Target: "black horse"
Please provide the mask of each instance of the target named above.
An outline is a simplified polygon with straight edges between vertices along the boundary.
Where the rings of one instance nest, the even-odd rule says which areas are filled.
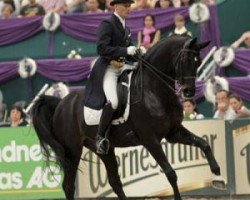
[[[131,87],[131,101],[130,114],[126,123],[116,126],[111,126],[110,131],[110,142],[111,146],[107,155],[98,155],[105,165],[110,184],[114,191],[121,200],[127,199],[122,187],[122,183],[118,174],[118,167],[114,151],[114,147],[125,147],[142,145],[147,149],[157,162],[162,169],[173,188],[175,200],[182,200],[177,185],[177,177],[175,172],[168,161],[161,146],[161,141],[164,137],[169,143],[178,143],[197,146],[205,153],[211,170],[216,176],[220,176],[220,169],[215,159],[207,142],[198,137],[182,126],[183,114],[183,110],[175,90],[175,79],[179,81],[182,95],[187,98],[191,98],[195,93],[195,77],[197,68],[200,64],[200,59],[199,54],[201,49],[205,47],[208,43],[199,43],[194,39],[179,36],[179,37],[174,36],[161,41],[150,50],[147,53],[142,61],[142,65],[133,73]],[[83,113],[84,91],[71,93],[62,100],[53,97],[43,96],[35,103],[33,110],[33,123],[43,149],[46,155],[49,157],[48,145],[54,150],[57,160],[62,168],[64,173],[63,187],[67,200],[73,200],[75,188],[74,185],[79,162],[81,158],[82,148],[84,146],[96,153],[95,141],[94,139],[97,132],[97,126],[89,126],[85,124]],[[140,79],[141,83],[137,84]]]

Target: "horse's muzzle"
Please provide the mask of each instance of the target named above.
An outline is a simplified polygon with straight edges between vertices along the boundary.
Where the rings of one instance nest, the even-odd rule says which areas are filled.
[[[182,95],[185,99],[189,99],[193,98],[193,97],[195,94],[195,88],[185,85],[184,87],[183,85],[181,92],[182,90]]]

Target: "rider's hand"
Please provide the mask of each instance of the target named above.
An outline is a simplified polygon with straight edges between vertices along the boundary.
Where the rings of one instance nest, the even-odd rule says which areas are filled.
[[[139,49],[142,55],[146,54],[146,50],[147,51],[145,47],[144,46],[140,46]]]
[[[137,50],[138,49],[134,46],[129,46],[127,49],[127,54],[132,56],[136,54]]]

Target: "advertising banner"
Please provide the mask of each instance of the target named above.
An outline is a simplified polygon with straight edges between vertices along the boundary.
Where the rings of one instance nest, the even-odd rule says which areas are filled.
[[[237,129],[233,131],[234,154],[235,162],[235,172],[236,190],[236,194],[250,194],[250,125],[248,125]]]
[[[137,147],[127,148],[117,148],[116,151],[117,160],[119,167],[119,172],[124,188],[127,197],[162,196],[172,195],[172,190],[167,179],[158,165],[145,148],[141,146]],[[171,144],[163,140],[162,147],[168,160],[172,166],[176,171],[178,178],[178,184],[181,191],[190,191],[196,189],[209,187],[213,176],[211,172],[204,154],[196,147],[177,144]],[[103,163],[91,152],[84,148],[83,157],[87,161],[81,162],[80,166],[81,172],[78,173],[78,189],[79,197],[83,198],[116,197],[111,188],[108,182],[107,175]],[[221,168],[222,175],[226,180],[226,158],[225,135],[225,122],[220,120],[208,120],[204,121],[188,121],[184,122],[184,126],[194,133],[207,141],[210,145]]]
[[[59,171],[58,167],[51,163],[50,167],[46,166],[44,159],[42,155],[39,143],[36,135],[33,129],[29,127],[22,127],[18,128],[0,128],[0,199],[45,199],[65,197],[60,186],[63,177]]]

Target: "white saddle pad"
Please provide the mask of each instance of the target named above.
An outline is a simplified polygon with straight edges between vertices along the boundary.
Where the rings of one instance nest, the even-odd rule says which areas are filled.
[[[102,108],[101,110],[97,110],[84,106],[83,113],[84,111],[84,119],[86,124],[89,125],[98,125],[100,120],[101,114],[102,116]],[[133,72],[131,72],[128,76],[128,84],[122,82],[123,85],[127,87],[128,87],[129,91],[128,89],[127,103],[124,114],[120,118],[116,119],[115,118],[112,122],[113,125],[118,125],[123,123],[127,121],[129,115],[130,109],[130,89],[131,79]],[[125,65],[123,70],[128,69],[134,69],[135,67],[136,66],[129,65]]]

